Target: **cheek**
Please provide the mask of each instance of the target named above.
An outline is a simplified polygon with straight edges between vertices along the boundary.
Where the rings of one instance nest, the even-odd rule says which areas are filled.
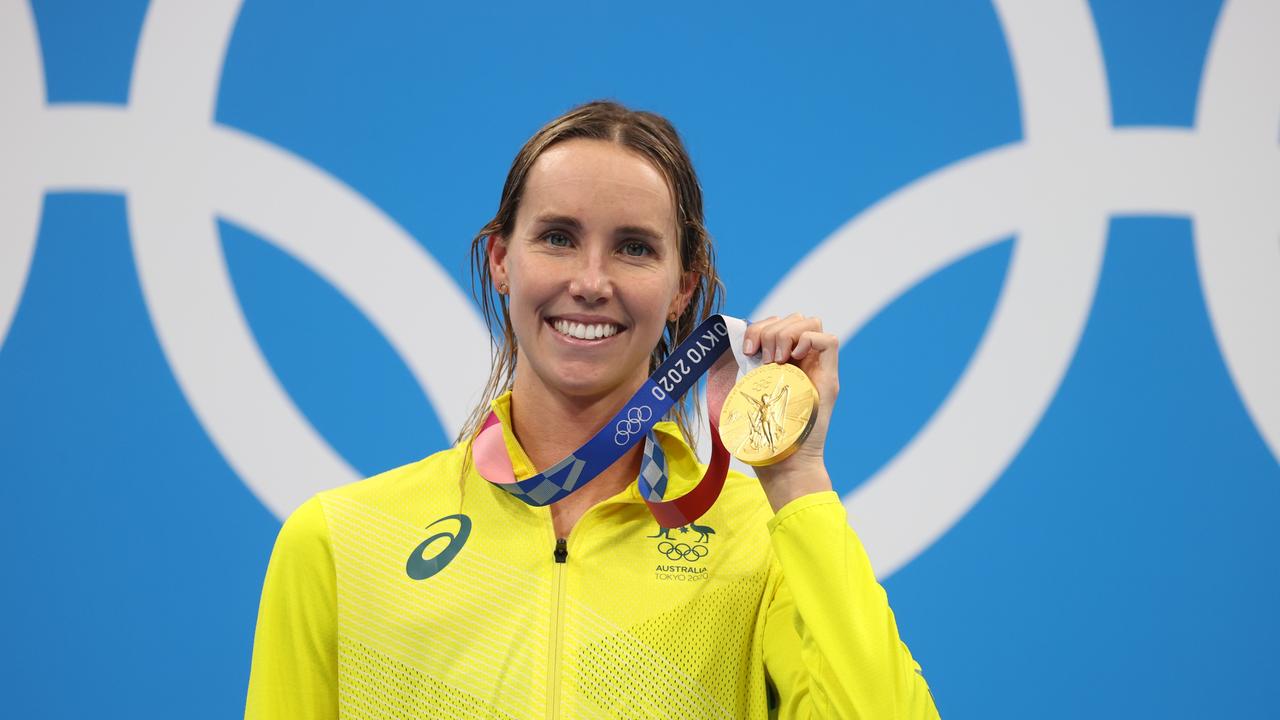
[[[536,258],[523,257],[517,262],[508,265],[508,276],[513,289],[510,302],[513,310],[534,308],[551,292],[551,288],[554,284],[552,275],[547,267],[541,267]]]
[[[636,301],[634,305],[633,318],[647,330],[642,334],[650,336],[646,339],[656,344],[663,334],[667,325],[669,313],[678,288],[664,275],[655,274],[636,284],[635,288],[638,292],[633,296]]]

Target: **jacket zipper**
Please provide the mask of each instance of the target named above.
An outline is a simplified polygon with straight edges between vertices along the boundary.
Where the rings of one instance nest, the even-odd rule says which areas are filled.
[[[555,720],[560,716],[562,659],[564,635],[564,605],[568,552],[568,537],[562,538],[556,537],[553,553],[550,647],[550,656],[548,664],[548,720]],[[607,499],[588,508],[567,535],[571,538],[600,508],[617,501],[611,499]]]
[[[565,588],[565,568],[568,554],[566,538],[557,538],[553,554],[552,584],[553,588],[551,613],[550,646],[550,656],[548,664],[548,707],[547,716],[549,720],[555,720],[560,714],[561,661],[564,627],[563,599]]]

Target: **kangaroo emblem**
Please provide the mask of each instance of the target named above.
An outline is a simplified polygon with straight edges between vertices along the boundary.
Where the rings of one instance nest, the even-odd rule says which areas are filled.
[[[714,535],[715,531],[712,527],[693,523],[678,528],[679,532],[683,534],[693,531],[699,533],[699,537],[694,542],[707,543],[710,535]],[[646,537],[653,538],[663,538],[671,541],[672,539],[669,533],[675,528],[667,528],[659,527],[657,534]]]
[[[715,534],[715,530],[709,526],[699,525],[695,523],[690,523],[688,528],[700,534],[700,536],[697,540],[697,542],[705,543],[709,541],[709,536]]]

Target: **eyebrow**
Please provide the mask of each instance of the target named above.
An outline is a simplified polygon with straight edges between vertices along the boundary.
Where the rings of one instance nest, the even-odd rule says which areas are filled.
[[[544,214],[535,218],[535,222],[547,225],[557,225],[566,227],[576,230],[581,230],[582,223],[572,216],[552,214]],[[616,232],[620,234],[637,235],[658,241],[663,238],[663,234],[646,226],[634,225],[625,225],[617,228]]]

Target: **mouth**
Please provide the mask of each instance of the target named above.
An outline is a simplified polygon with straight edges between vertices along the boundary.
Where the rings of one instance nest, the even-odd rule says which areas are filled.
[[[625,327],[611,322],[580,322],[568,319],[552,317],[545,321],[556,333],[565,338],[578,341],[589,342],[599,342],[612,337],[625,330]]]

